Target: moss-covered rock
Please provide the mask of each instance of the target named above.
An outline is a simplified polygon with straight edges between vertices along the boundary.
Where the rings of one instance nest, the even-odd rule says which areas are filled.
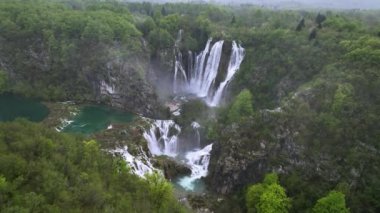
[[[169,157],[165,156],[157,156],[152,159],[153,165],[157,168],[163,170],[165,178],[169,180],[173,180],[178,177],[183,176],[190,175],[191,171],[189,167],[184,164],[177,161]]]

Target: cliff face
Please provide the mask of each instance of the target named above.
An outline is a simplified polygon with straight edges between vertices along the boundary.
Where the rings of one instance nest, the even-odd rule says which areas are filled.
[[[298,199],[304,199],[298,193],[306,191],[309,200],[317,199],[327,191],[342,186],[353,193],[348,194],[348,200],[353,199],[363,193],[371,192],[369,185],[378,183],[373,178],[379,174],[378,157],[379,150],[368,141],[355,139],[350,135],[353,130],[345,129],[351,128],[350,124],[335,131],[337,122],[323,113],[319,113],[321,102],[316,101],[328,92],[318,87],[307,87],[299,90],[287,101],[282,104],[280,108],[273,110],[260,110],[254,116],[239,124],[235,123],[228,125],[222,126],[213,147],[209,169],[209,175],[206,180],[211,190],[223,194],[232,194],[242,190],[247,186],[261,181],[265,173],[274,172],[280,174],[281,182],[287,190],[289,196],[293,197],[296,206]]]
[[[22,42],[26,47],[25,49],[15,41],[0,41],[2,45],[0,55],[1,69],[5,70],[8,74],[9,86],[8,90],[25,95],[37,97],[47,100],[69,100],[91,102],[101,102],[122,109],[127,110],[150,117],[159,116],[161,111],[159,102],[151,84],[147,79],[150,61],[149,53],[141,49],[133,51],[126,49],[126,47],[116,43],[112,46],[107,44],[88,42],[79,42],[69,50],[63,49],[67,47],[58,47],[61,50],[51,51],[51,47],[47,46],[43,40],[32,40]]]

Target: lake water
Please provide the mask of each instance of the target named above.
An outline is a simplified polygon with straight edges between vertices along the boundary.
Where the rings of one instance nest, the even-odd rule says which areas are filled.
[[[19,117],[28,119],[28,120],[36,122],[42,121],[49,113],[49,111],[47,107],[41,103],[35,100],[23,97],[10,94],[0,94],[0,121],[11,121]]]
[[[81,133],[86,134],[91,134],[95,132],[107,129],[110,125],[118,123],[127,123],[132,121],[135,115],[134,114],[117,110],[108,107],[102,106],[85,106],[80,110],[79,114],[75,116],[71,123],[63,129],[63,132]]]

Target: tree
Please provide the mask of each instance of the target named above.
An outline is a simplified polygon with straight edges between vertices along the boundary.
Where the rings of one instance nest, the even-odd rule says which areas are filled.
[[[291,206],[290,199],[286,195],[284,188],[279,185],[278,176],[274,173],[270,173],[265,176],[263,183],[260,183],[250,186],[246,194],[246,204],[248,212],[253,213],[286,213]]]
[[[256,207],[258,213],[286,213],[290,207],[290,200],[286,195],[284,188],[282,187],[278,184],[272,184],[268,186],[267,187],[264,192],[260,197],[259,203]]]
[[[236,122],[240,121],[243,117],[248,117],[252,115],[254,113],[252,105],[252,95],[248,89],[245,89],[239,93],[231,107],[228,114],[228,118],[230,122]]]
[[[7,78],[6,73],[2,70],[0,68],[0,94],[2,93],[6,86]]]
[[[148,38],[149,41],[152,46],[155,50],[161,49],[165,49],[169,48],[173,45],[174,41],[173,37],[165,30],[163,29],[157,28],[155,29],[149,33]]]
[[[339,84],[334,96],[332,107],[332,110],[336,113],[340,113],[342,112],[353,111],[349,109],[352,108],[353,108],[354,103],[353,99],[354,89],[352,85],[348,83],[343,83],[345,84]]]
[[[157,173],[153,173],[146,176],[149,185],[151,198],[154,205],[154,209],[156,209],[158,213],[159,212],[164,212],[168,209],[168,205],[173,198],[173,189],[170,183],[166,181],[162,175]]]
[[[343,193],[335,191],[331,191],[328,195],[318,200],[316,204],[313,209],[313,213],[347,213],[350,211],[349,210],[346,206],[345,200],[345,196]]]
[[[146,36],[152,31],[152,30],[156,28],[156,25],[154,21],[151,17],[147,17],[143,23],[141,24],[140,29],[145,37]]]

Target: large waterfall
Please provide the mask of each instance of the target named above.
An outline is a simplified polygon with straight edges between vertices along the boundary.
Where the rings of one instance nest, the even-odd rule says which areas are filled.
[[[215,42],[211,47],[212,39],[209,39],[204,50],[195,57],[193,61],[194,56],[192,52],[189,51],[187,72],[185,69],[182,62],[182,53],[176,48],[175,64],[173,86],[174,93],[189,93],[205,99],[206,103],[210,106],[216,106],[220,103],[224,91],[240,67],[240,65],[244,58],[244,49],[234,41],[232,43],[232,47],[230,59],[225,79],[217,86],[216,83],[216,79],[218,75],[219,68],[224,42],[223,40]]]
[[[229,63],[227,73],[227,75],[224,81],[220,83],[220,84],[214,95],[211,99],[208,99],[209,103],[209,105],[213,106],[217,106],[221,100],[222,96],[223,93],[226,87],[232,79],[233,77],[240,67],[240,65],[244,58],[244,50],[241,46],[237,45],[235,41],[233,41],[232,46],[232,52]]]

